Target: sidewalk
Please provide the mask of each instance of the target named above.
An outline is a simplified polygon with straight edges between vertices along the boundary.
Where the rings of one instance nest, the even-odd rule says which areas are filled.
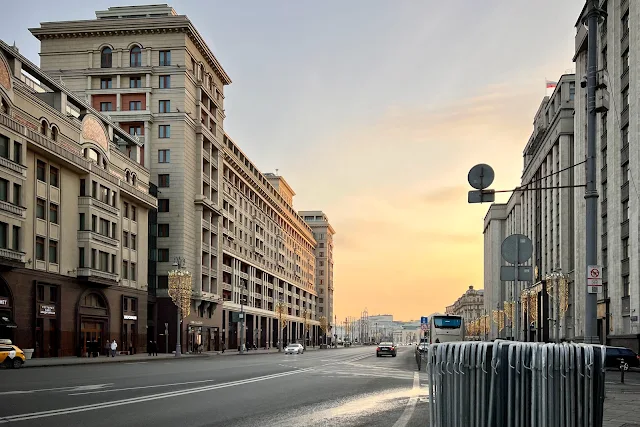
[[[627,372],[625,375],[625,384],[620,384],[620,375],[613,372],[607,372],[606,385],[605,384],[606,394],[604,405],[604,418],[603,427],[640,427],[640,418],[637,411],[640,406],[640,373],[636,372]]]
[[[131,355],[118,355],[114,357],[100,356],[96,358],[79,357],[41,358],[27,360],[23,368],[83,365],[113,363],[134,363],[147,362],[161,360],[177,360],[173,353],[169,354],[164,353],[160,353],[156,356],[150,356],[146,353]],[[180,359],[222,356],[236,356],[241,355],[237,349],[227,350],[223,353],[214,351],[210,352],[204,352],[199,354],[183,353]],[[273,354],[278,352],[278,348],[272,348],[267,350],[263,349],[254,350],[250,350],[244,353],[245,355]],[[308,347],[305,351],[317,351],[319,348]]]

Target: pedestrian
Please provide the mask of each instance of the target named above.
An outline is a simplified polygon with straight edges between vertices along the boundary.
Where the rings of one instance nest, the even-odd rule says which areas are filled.
[[[154,356],[157,356],[158,354],[158,345],[156,341],[154,339],[153,343],[152,348]]]
[[[111,344],[110,349],[111,347],[111,353],[112,357],[115,357],[118,344],[117,343],[115,338]]]
[[[150,340],[148,343],[148,356],[151,356],[153,351],[153,341]]]
[[[224,341],[222,344],[222,353],[224,353],[226,348],[226,344]]]

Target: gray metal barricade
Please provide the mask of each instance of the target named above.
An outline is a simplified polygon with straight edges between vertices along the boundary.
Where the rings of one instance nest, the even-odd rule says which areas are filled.
[[[574,343],[532,343],[498,340],[493,342],[460,342],[431,344],[426,355],[426,370],[429,380],[431,426],[436,427],[602,427],[604,392],[604,347]]]

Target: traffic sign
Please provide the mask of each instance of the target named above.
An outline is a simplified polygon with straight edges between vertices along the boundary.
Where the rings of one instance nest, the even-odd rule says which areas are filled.
[[[588,293],[598,293],[602,292],[603,285],[602,284],[602,267],[598,265],[588,265],[587,268],[587,283]]]
[[[426,316],[422,316],[420,321],[421,325],[426,324],[428,324],[428,317]]]

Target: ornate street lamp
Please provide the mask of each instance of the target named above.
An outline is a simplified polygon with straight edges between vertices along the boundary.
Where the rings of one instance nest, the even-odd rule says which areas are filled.
[[[174,303],[177,307],[177,323],[176,344],[175,357],[181,357],[181,323],[183,318],[189,317],[191,305],[192,277],[190,272],[184,269],[185,258],[177,257],[173,265],[178,268],[168,272],[168,293]]]
[[[287,306],[282,297],[276,302],[275,307],[275,312],[277,313],[279,321],[278,340],[278,352],[282,352],[282,343],[283,339],[282,334],[286,321],[286,310]]]

